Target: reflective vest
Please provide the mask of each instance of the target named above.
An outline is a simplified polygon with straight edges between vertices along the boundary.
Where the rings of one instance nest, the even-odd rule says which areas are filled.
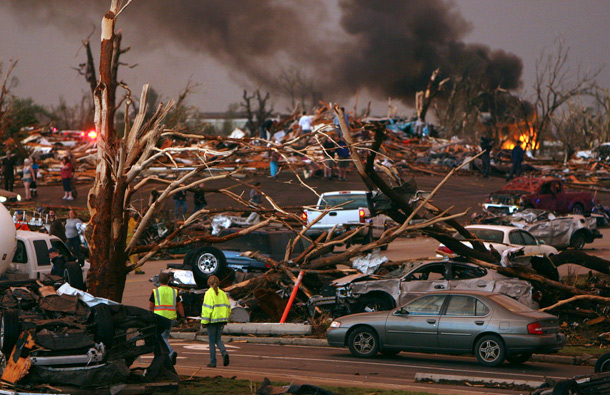
[[[176,303],[177,299],[177,294],[176,290],[166,285],[163,285],[153,290],[155,303],[154,309],[154,313],[169,319],[173,320],[177,319]]]
[[[231,312],[231,310],[228,298],[225,292],[218,288],[218,296],[212,287],[206,291],[202,308],[202,318],[201,323],[205,325],[217,323],[227,323]]]

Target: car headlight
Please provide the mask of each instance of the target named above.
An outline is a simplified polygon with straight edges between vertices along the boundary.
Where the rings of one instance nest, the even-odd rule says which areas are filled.
[[[331,328],[339,328],[341,326],[341,322],[339,321],[333,321],[330,325]]]
[[[5,203],[7,199],[6,197],[2,196],[0,196],[0,203]]]

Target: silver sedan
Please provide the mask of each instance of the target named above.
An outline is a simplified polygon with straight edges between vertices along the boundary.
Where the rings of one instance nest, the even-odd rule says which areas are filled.
[[[555,353],[565,345],[565,336],[559,333],[557,317],[533,310],[505,295],[480,291],[445,291],[426,294],[394,310],[350,315],[334,320],[327,331],[328,344],[337,347],[348,347],[353,355],[360,357],[371,357],[380,352],[387,355],[394,355],[402,351],[451,354],[474,354],[481,365],[496,366],[507,360],[511,363],[520,364],[527,362],[533,353]]]

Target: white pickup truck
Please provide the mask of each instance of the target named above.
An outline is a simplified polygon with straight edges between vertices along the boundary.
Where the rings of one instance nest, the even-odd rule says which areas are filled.
[[[386,228],[387,217],[384,215],[370,216],[367,201],[366,191],[336,191],[323,193],[317,203],[315,209],[305,209],[303,215],[303,220],[308,224],[312,222],[319,217],[323,210],[330,208],[335,207],[309,229],[305,234],[311,238],[314,239],[324,232],[330,231],[333,227],[337,226],[335,232],[340,234],[356,227],[363,228],[352,238],[351,243],[359,243],[366,244],[378,239]],[[387,245],[381,248],[386,249]]]
[[[90,266],[88,262],[84,262],[82,268],[79,263],[74,262],[74,258],[62,240],[54,236],[37,232],[16,230],[11,216],[4,206],[0,203],[0,227],[4,230],[0,239],[0,281],[17,282],[21,280],[31,280],[44,279],[46,274],[50,274],[52,267],[48,251],[52,247],[56,248],[61,256],[62,254],[68,263],[63,278],[76,288],[84,289],[84,282]]]

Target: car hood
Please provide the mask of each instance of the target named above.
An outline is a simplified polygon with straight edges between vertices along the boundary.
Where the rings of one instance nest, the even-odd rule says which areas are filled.
[[[385,322],[387,320],[387,316],[393,312],[393,311],[384,311],[365,313],[361,313],[344,316],[335,319],[335,321],[341,322],[341,326],[352,325],[359,323],[372,322],[377,321],[381,321]]]

